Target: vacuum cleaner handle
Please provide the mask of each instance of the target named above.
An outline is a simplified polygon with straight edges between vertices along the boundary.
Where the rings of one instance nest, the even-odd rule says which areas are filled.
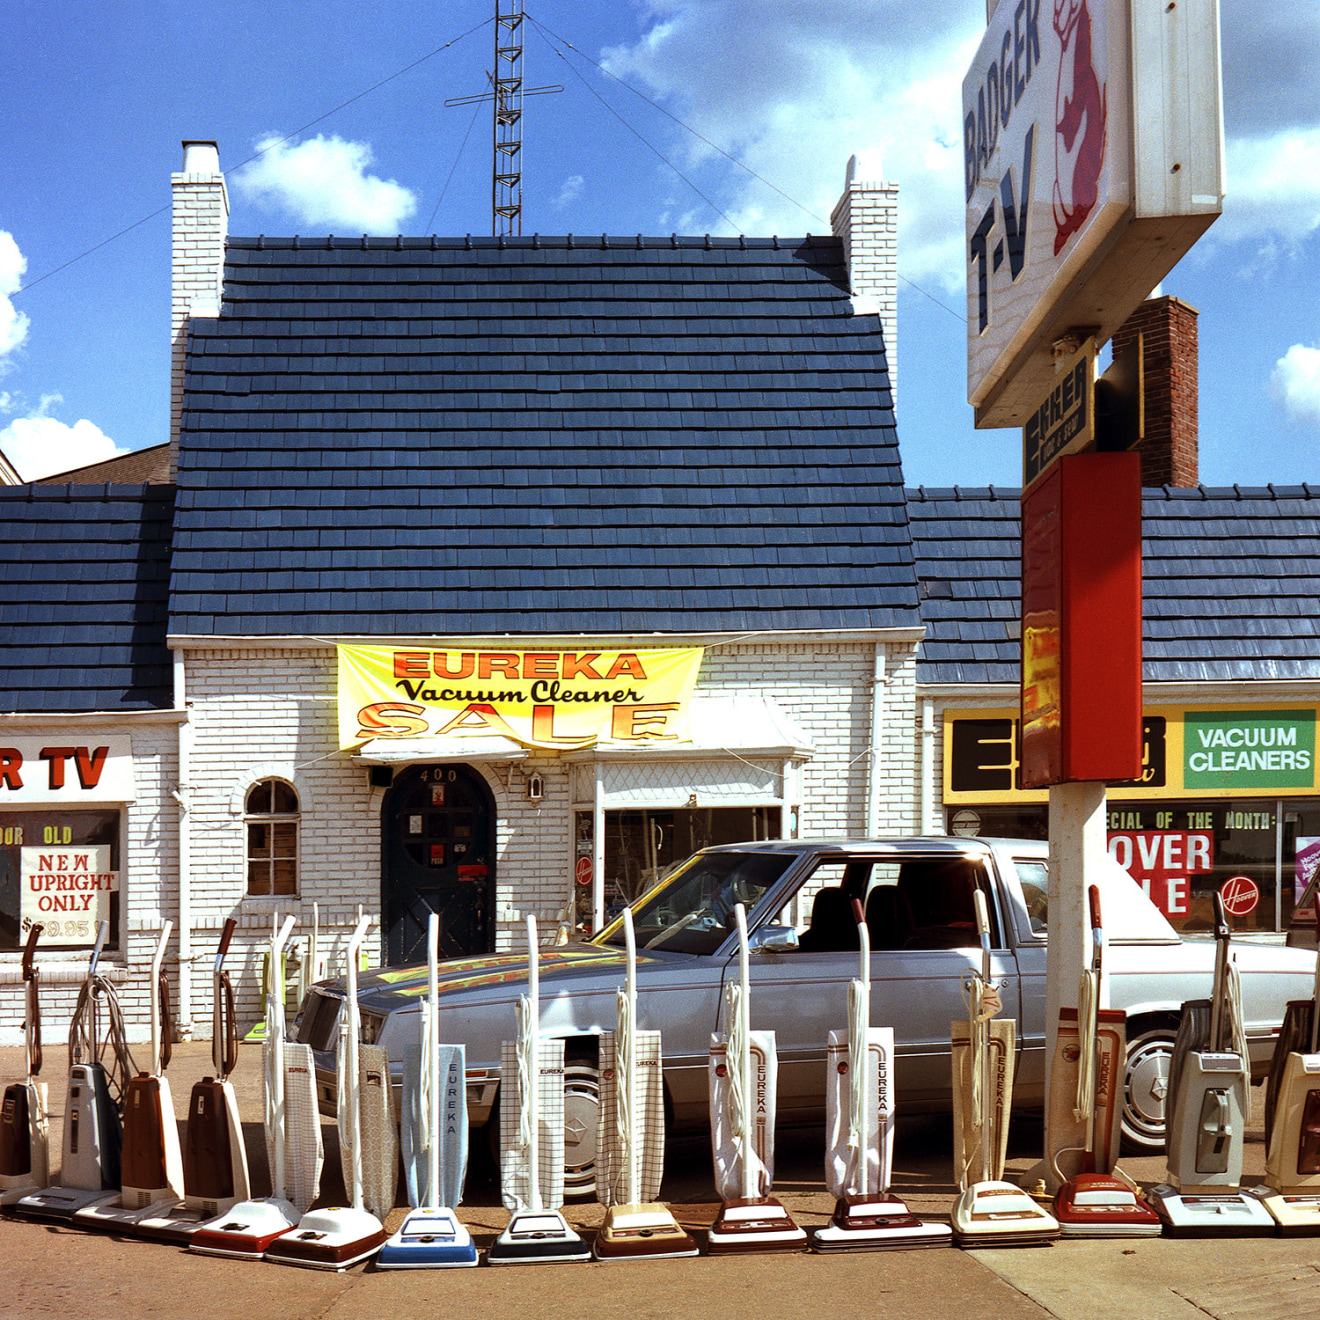
[[[168,976],[162,967],[158,978],[157,989],[160,1017],[159,1069],[161,1074],[166,1071],[172,1058],[172,1034],[173,1030],[171,1004]]]
[[[238,924],[236,918],[227,919],[223,928],[217,951],[214,968],[215,974],[219,975],[233,936]]]
[[[41,1072],[42,1060],[41,1025],[39,995],[39,971],[35,964],[35,951],[38,939],[44,928],[43,923],[35,923],[30,930],[22,958],[22,972],[26,990],[28,1058],[28,1072],[31,1077],[35,1077]]]
[[[87,978],[89,982],[96,976],[97,968],[102,951],[108,937],[109,923],[106,919],[99,923],[97,936],[90,957]]]
[[[1211,1003],[1210,1050],[1217,1052],[1224,1048],[1223,1033],[1228,1016],[1224,1002],[1227,991],[1227,971],[1231,933],[1227,920],[1221,892],[1213,891],[1212,896],[1214,916],[1214,936],[1216,948]]]

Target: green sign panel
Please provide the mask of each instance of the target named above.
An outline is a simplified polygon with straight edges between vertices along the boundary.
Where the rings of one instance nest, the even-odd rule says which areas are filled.
[[[1187,711],[1184,716],[1183,773],[1185,788],[1261,788],[1268,789],[1313,788],[1315,781],[1315,710],[1258,710],[1240,711]]]

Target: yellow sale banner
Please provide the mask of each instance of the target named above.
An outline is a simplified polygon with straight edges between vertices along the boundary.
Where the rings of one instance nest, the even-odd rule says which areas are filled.
[[[603,741],[640,745],[686,740],[687,712],[703,654],[702,648],[624,650],[435,650],[412,647],[340,646],[338,650],[338,707],[340,748],[353,748],[368,740],[500,735],[537,748],[571,750]]]

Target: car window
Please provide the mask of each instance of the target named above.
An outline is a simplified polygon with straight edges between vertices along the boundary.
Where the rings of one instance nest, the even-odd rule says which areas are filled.
[[[1014,865],[1022,891],[1032,935],[1044,936],[1048,927],[1048,868],[1044,862],[1021,859],[1014,859]]]
[[[855,950],[859,948],[856,917],[852,908],[853,899],[863,901],[874,862],[862,859],[829,859],[819,863],[804,881],[791,900],[773,919],[776,924],[794,927],[799,932],[799,950],[821,952]]]
[[[797,857],[789,853],[750,853],[717,851],[696,854],[680,869],[638,900],[632,910],[638,948],[702,954],[714,953],[736,928],[734,908],[740,902],[749,913]],[[608,926],[593,942],[621,947],[626,943],[621,919]]]
[[[982,864],[972,859],[939,857],[910,859],[873,866],[866,899],[865,916],[873,950],[968,948],[979,946],[973,894],[978,887],[991,894]],[[992,941],[1002,947],[995,924],[995,904],[990,902]]]

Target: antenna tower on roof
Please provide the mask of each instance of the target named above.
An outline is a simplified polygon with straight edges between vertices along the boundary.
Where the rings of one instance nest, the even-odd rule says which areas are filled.
[[[493,112],[492,236],[522,235],[521,165],[522,149],[522,103],[524,95],[563,92],[562,84],[524,89],[523,66],[523,0],[495,0],[494,72],[488,75],[492,92],[446,100],[447,107],[492,101]]]

